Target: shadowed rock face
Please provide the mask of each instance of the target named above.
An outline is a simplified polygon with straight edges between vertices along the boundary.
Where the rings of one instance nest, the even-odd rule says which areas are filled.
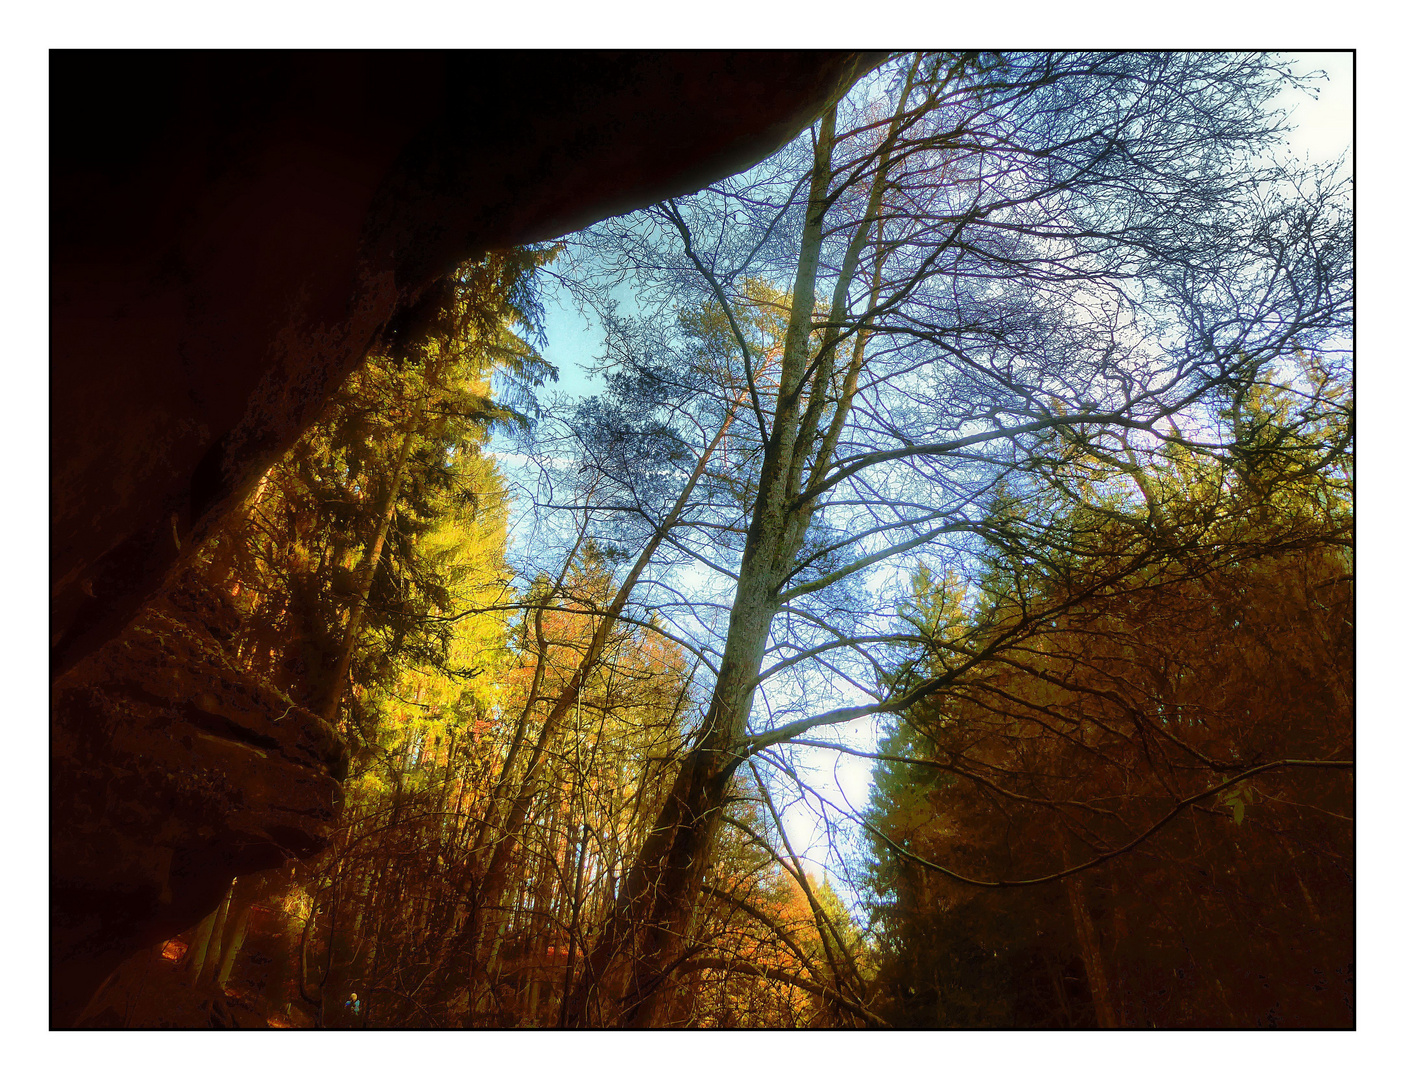
[[[492,248],[550,238],[600,218],[687,191],[758,160],[800,129],[858,63],[852,55],[825,53],[112,54],[57,53],[52,63],[51,647],[59,673],[118,631],[208,527],[316,418],[328,398],[393,317],[458,262]]]
[[[832,53],[404,54],[55,53],[51,65],[51,451],[52,869],[51,1022],[69,1025],[103,978],[129,954],[193,925],[216,905],[230,878],[318,852],[327,840],[346,753],[332,729],[243,672],[222,647],[232,614],[214,598],[172,588],[142,610],[219,519],[318,416],[328,397],[392,322],[458,262],[496,247],[542,240],[729,175],[773,151],[816,116],[824,101],[874,57]]]
[[[238,616],[217,597],[183,588],[154,601],[119,635],[54,683],[51,773],[51,948],[54,1020],[75,1015],[108,972],[133,952],[195,924],[216,905],[233,877],[283,865],[289,857],[310,857],[325,846],[348,761],[344,744],[331,726],[241,669],[223,647]]]

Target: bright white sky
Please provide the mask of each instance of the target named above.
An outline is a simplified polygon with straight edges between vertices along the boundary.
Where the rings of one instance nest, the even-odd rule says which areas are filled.
[[[1322,70],[1329,78],[1322,84],[1316,101],[1303,93],[1286,91],[1280,95],[1279,105],[1289,110],[1291,121],[1296,127],[1289,140],[1291,150],[1315,161],[1329,161],[1342,153],[1353,151],[1353,123],[1354,58],[1351,52],[1294,52],[1296,73]]]

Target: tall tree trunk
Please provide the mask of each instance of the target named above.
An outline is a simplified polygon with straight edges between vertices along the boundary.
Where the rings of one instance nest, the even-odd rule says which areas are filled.
[[[836,117],[831,107],[824,116],[819,137],[785,343],[773,426],[767,437],[755,503],[739,573],[723,658],[697,747],[688,754],[616,902],[591,959],[590,968],[603,982],[604,997],[617,997],[624,1026],[651,1026],[662,985],[685,954],[687,937],[732,774],[741,760],[735,753],[746,730],[772,620],[779,609],[778,592],[805,532],[796,527],[787,495],[792,484],[792,465],[800,432],[814,303]],[[571,1024],[590,1025],[585,1007],[591,988],[583,983],[573,1001]],[[627,962],[623,988],[606,972]],[[821,366],[815,378],[827,382]]]
[[[209,914],[198,926],[189,951],[187,965],[188,969],[186,979],[188,984],[194,986],[198,981],[201,970],[204,965],[211,935],[218,913],[217,909]]]
[[[325,721],[335,723],[339,711],[351,661],[370,591],[379,562],[390,523],[393,518],[407,463],[417,435],[418,410],[408,432],[404,435],[396,461],[378,510],[376,531],[359,568],[351,609],[338,653],[337,665],[323,695],[319,711]]]
[[[480,889],[480,907],[491,919],[491,911],[499,902],[508,880],[508,870],[531,806],[538,794],[545,775],[542,765],[548,751],[573,708],[577,707],[586,682],[600,659],[634,588],[656,552],[683,512],[711,457],[726,435],[736,408],[735,404],[698,461],[667,516],[656,528],[601,618],[571,679],[543,723],[522,781],[509,808]]]
[[[772,621],[785,602],[781,592],[794,569],[819,497],[808,493],[830,468],[855,394],[862,363],[865,333],[854,334],[852,356],[844,371],[836,368],[842,323],[848,318],[848,294],[863,252],[881,221],[891,149],[920,66],[914,62],[876,165],[864,216],[850,237],[831,293],[827,326],[818,345],[812,341],[816,292],[836,141],[836,108],[827,109],[820,123],[783,349],[771,431],[767,433],[757,404],[763,447],[762,466],[748,529],[722,661],[698,746],[688,755],[616,903],[592,956],[591,969],[599,974],[620,961],[630,965],[620,1002],[622,1022],[633,1027],[652,1024],[658,992],[673,969],[687,956],[687,938],[731,776],[739,763]],[[673,219],[697,268],[717,288],[717,282],[694,253],[685,222],[675,213]],[[586,989],[577,992],[571,1019],[578,1025],[591,1022],[584,1012]],[[870,291],[869,314],[876,303],[882,264],[880,252]]]
[[[236,916],[231,926],[222,950],[222,960],[215,980],[216,986],[222,990],[226,985],[232,973],[234,964],[245,940],[252,907],[252,901],[247,901],[239,906]]]
[[[1097,931],[1088,909],[1084,884],[1080,876],[1076,874],[1064,879],[1078,941],[1099,1028],[1107,1029],[1119,1027]]]
[[[234,886],[232,882],[219,907],[201,925],[197,938],[197,947],[193,952],[189,982],[192,987],[198,985],[205,973],[213,970],[219,964],[221,940]]]

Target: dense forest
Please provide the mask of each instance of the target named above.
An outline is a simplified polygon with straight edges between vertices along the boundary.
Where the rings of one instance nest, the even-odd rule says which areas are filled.
[[[536,1028],[1349,1028],[1355,1025],[1353,214],[1346,170],[1289,158],[1274,95],[1304,80],[1271,54],[915,53],[883,62],[784,150],[737,177],[546,244],[495,252],[462,265],[390,325],[317,422],[183,565],[145,615],[174,636],[198,622],[250,677],[333,726],[349,748],[329,844],[320,854],[233,882],[205,921],[122,965],[86,1010],[97,1027]],[[547,291],[570,297],[603,331],[595,395],[560,395],[545,349]]]

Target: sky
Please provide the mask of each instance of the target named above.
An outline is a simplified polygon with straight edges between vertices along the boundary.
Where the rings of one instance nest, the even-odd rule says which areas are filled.
[[[1320,70],[1327,78],[1315,83],[1316,96],[1301,90],[1284,89],[1272,104],[1287,111],[1295,129],[1287,139],[1287,150],[1297,157],[1324,164],[1352,150],[1354,62],[1351,52],[1303,52],[1291,54],[1294,72],[1303,76]],[[564,287],[555,282],[545,296],[547,346],[543,353],[560,371],[560,380],[552,390],[566,396],[583,397],[600,391],[601,383],[586,370],[603,356],[603,338],[593,318],[578,311]],[[806,780],[842,807],[846,801],[858,808],[865,802],[872,768],[867,760],[820,750],[807,750],[804,757],[813,770]],[[808,860],[816,873],[823,873],[825,832],[816,816],[797,805],[783,816],[796,847],[812,852]],[[860,749],[869,740],[852,731],[850,741]]]
[[[1294,72],[1303,73],[1319,70],[1327,74],[1327,81],[1321,84],[1316,101],[1297,91],[1283,91],[1276,104],[1290,110],[1290,118],[1296,129],[1289,138],[1289,146],[1293,151],[1316,161],[1326,161],[1353,149],[1354,58],[1352,52],[1306,52],[1289,54],[1295,58]],[[1348,168],[1354,161],[1348,158]]]
[[[557,392],[575,397],[586,397],[598,392],[601,385],[598,378],[592,378],[586,369],[603,355],[603,337],[596,322],[578,311],[564,288],[554,283],[545,296],[546,319],[545,326],[548,343],[543,351],[545,358],[558,368],[561,380],[553,387]]]
[[[1351,149],[1353,106],[1353,54],[1349,52],[1292,52],[1295,73],[1304,74],[1321,70],[1327,75],[1315,99],[1300,91],[1284,90],[1274,104],[1290,111],[1291,121],[1296,127],[1287,144],[1295,154],[1324,163]],[[570,396],[587,396],[598,391],[601,385],[584,370],[603,355],[603,337],[591,319],[577,311],[565,289],[557,285],[547,291],[545,327],[549,344],[543,354],[560,370],[560,381],[554,389]]]

